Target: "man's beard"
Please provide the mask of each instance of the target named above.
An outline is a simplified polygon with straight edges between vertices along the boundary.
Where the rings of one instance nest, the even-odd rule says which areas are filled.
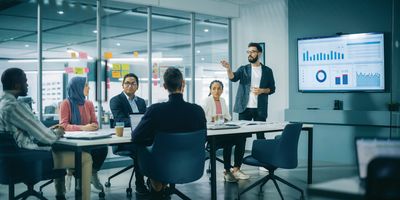
[[[254,58],[253,58],[250,56],[248,56],[248,60],[249,62],[254,64],[255,63],[258,61],[258,55]]]

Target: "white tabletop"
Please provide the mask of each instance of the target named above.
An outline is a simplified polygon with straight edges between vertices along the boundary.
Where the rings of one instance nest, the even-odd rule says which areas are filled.
[[[265,122],[249,121],[233,121],[227,123],[235,124],[240,126],[240,128],[234,129],[229,129],[211,130],[207,130],[207,136],[224,135],[233,134],[250,133],[263,132],[267,132],[282,131],[284,128],[288,123],[289,122],[279,122],[269,123]],[[304,124],[303,127],[312,128],[313,126],[308,124]]]
[[[210,136],[222,135],[235,134],[252,133],[261,132],[265,132],[282,131],[289,122],[269,123],[264,122],[242,121],[228,122],[240,125],[240,128],[234,129],[210,130],[207,130],[207,135]],[[126,143],[131,143],[131,128],[124,128],[124,133],[123,137],[117,137],[116,135],[112,135],[112,137],[108,138],[88,140],[82,139],[69,139],[63,138],[56,142],[56,144],[60,144],[74,146],[83,146],[102,145],[106,145]],[[115,133],[114,129],[107,128],[98,130],[100,132]],[[65,133],[78,133],[82,131],[69,132],[69,131]],[[303,125],[303,127],[312,127],[312,125]]]
[[[74,146],[82,146],[103,145],[109,145],[113,144],[130,143],[131,141],[131,128],[124,128],[124,132],[123,137],[119,137],[115,135],[113,135],[109,138],[95,139],[90,140],[84,139],[70,139],[62,138],[56,142],[56,144],[60,144]],[[100,132],[115,133],[115,129],[99,129],[98,132]],[[80,131],[68,131],[65,133],[72,133],[70,134],[82,132]]]

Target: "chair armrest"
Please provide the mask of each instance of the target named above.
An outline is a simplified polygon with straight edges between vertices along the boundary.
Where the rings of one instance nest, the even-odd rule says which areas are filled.
[[[258,140],[254,140],[253,143],[252,152],[252,156],[256,159],[261,162],[267,163],[268,162],[276,156],[276,151],[278,143],[279,145],[279,140],[270,140],[260,139]]]
[[[275,139],[279,139],[283,136],[281,135],[277,135],[273,138]]]

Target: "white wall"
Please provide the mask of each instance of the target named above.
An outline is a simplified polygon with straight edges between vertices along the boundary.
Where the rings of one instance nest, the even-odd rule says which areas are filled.
[[[249,42],[265,42],[266,46],[265,57],[266,55],[266,65],[270,67],[273,71],[276,84],[276,92],[269,97],[269,105],[268,122],[284,121],[284,109],[288,107],[288,86],[289,82],[288,77],[288,11],[287,0],[269,0],[264,3],[244,6],[240,8],[240,17],[232,19],[233,51],[233,61],[232,65],[234,69],[241,65],[243,65],[248,63],[246,51]],[[233,97],[236,97],[237,83],[234,83],[233,93],[234,93]]]

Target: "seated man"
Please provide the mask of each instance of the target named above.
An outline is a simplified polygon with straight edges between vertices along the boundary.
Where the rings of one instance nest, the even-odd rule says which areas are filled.
[[[123,91],[118,95],[111,98],[110,103],[110,108],[114,118],[114,122],[124,122],[125,126],[127,127],[131,126],[130,121],[129,115],[133,113],[145,113],[146,109],[146,105],[144,100],[136,95],[135,94],[139,86],[139,81],[137,75],[130,73],[125,75],[123,79],[122,86]],[[135,176],[136,194],[146,194],[149,192],[144,183],[144,178],[140,171],[136,160],[134,163],[136,171],[135,172]],[[126,144],[124,145],[118,145],[116,152],[117,151],[130,150],[134,148],[132,145]]]
[[[140,144],[150,145],[154,142],[155,134],[162,132],[186,132],[206,129],[206,121],[205,114],[202,108],[195,104],[185,102],[183,98],[183,94],[185,83],[182,74],[179,69],[173,67],[169,67],[164,74],[164,87],[169,93],[169,99],[167,102],[154,104],[148,108],[140,123],[132,133],[132,137],[133,143]],[[167,186],[156,180],[150,180],[149,187],[153,194],[160,195]]]
[[[139,81],[137,75],[130,73],[125,75],[123,79],[122,86],[123,91],[118,95],[111,98],[110,103],[110,108],[114,118],[115,122],[124,122],[126,127],[130,127],[130,120],[129,115],[133,113],[145,113],[146,109],[146,105],[144,100],[136,95],[135,94],[139,87]]]
[[[28,88],[27,79],[24,71],[18,68],[9,68],[3,72],[1,79],[4,93],[0,95],[0,130],[4,132],[8,132],[12,134],[18,146],[21,148],[36,150],[47,150],[52,151],[54,163],[54,168],[59,169],[70,168],[74,168],[75,164],[74,160],[74,152],[70,151],[59,151],[51,149],[50,145],[57,141],[62,135],[64,133],[62,129],[57,128],[51,129],[45,127],[36,117],[25,103],[17,101],[18,96],[27,96]],[[90,154],[86,153],[82,153],[82,199],[86,200],[90,200],[90,179],[92,167],[92,160]],[[56,199],[59,200],[65,200],[65,178],[55,179]],[[40,146],[36,143],[38,142],[48,146]]]

